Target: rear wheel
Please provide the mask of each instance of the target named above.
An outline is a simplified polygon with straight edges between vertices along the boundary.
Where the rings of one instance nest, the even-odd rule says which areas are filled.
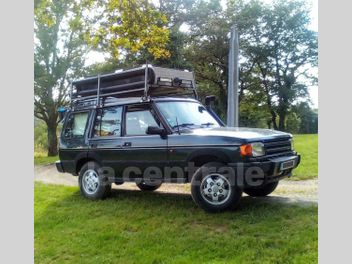
[[[204,165],[196,171],[192,178],[191,187],[191,191],[192,197],[196,204],[206,211],[211,212],[218,212],[226,210],[226,209],[235,208],[238,204],[242,195],[242,190],[233,183],[229,177],[223,174],[217,172],[219,168],[226,165],[219,163],[211,162]],[[210,172],[209,168],[215,169],[215,172]]]
[[[109,194],[111,189],[111,185],[109,182],[107,177],[99,173],[100,165],[95,162],[87,162],[80,171],[78,180],[81,194],[85,197],[92,200],[105,199]]]
[[[145,181],[140,181],[142,182],[137,182],[136,184],[139,189],[143,191],[152,191],[156,190],[161,186],[162,182],[150,182],[146,183]]]
[[[267,184],[262,187],[254,188],[248,188],[244,189],[244,192],[250,196],[255,197],[259,197],[266,196],[272,193],[277,187],[279,182],[274,182]]]
[[[121,185],[124,184],[124,181],[119,179],[115,179],[115,182],[113,182],[117,185]]]

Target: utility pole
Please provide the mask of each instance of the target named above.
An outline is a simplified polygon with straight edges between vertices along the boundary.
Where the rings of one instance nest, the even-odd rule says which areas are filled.
[[[229,57],[228,76],[228,96],[227,119],[227,126],[234,127],[238,127],[239,123],[238,118],[239,111],[238,102],[238,88],[239,72],[238,65],[239,43],[238,33],[235,26],[232,26],[231,30],[230,43]]]

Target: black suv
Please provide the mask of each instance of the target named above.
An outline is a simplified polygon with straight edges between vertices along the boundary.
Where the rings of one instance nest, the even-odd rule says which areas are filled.
[[[226,127],[210,106],[214,97],[207,97],[205,107],[198,101],[193,76],[191,72],[149,66],[88,78],[73,82],[71,94],[71,107],[64,113],[59,152],[60,160],[56,164],[58,171],[79,175],[78,180],[82,195],[90,199],[101,199],[108,196],[112,183],[121,184],[127,181],[134,181],[142,191],[154,191],[164,182],[181,183],[191,183],[191,191],[194,201],[202,208],[211,212],[223,210],[237,206],[243,191],[251,196],[265,196],[274,191],[280,179],[290,176],[292,171],[300,163],[300,157],[293,149],[292,135],[286,133],[265,129],[241,128]]]

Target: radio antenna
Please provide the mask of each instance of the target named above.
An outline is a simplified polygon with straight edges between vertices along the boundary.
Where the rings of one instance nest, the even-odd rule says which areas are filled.
[[[180,134],[179,123],[178,122],[177,115],[176,118],[176,123],[179,136]]]

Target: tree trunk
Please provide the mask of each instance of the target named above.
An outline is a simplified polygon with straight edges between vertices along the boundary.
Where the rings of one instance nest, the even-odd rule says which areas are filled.
[[[278,127],[276,121],[276,114],[272,109],[271,111],[272,119],[271,120],[273,125],[273,129],[276,130],[278,130]]]
[[[57,123],[55,122],[49,122],[48,124],[47,122],[47,127],[48,145],[48,156],[56,156],[58,153],[58,144],[56,130],[57,132]]]
[[[275,130],[279,130],[278,129],[276,121],[276,117],[277,117],[276,113],[273,108],[271,99],[272,100],[269,90],[269,84],[267,79],[266,78],[266,74],[264,70],[258,62],[258,64],[263,78],[262,82],[264,86],[264,89],[266,96],[267,105],[271,115],[271,121],[273,125],[273,129]]]
[[[276,130],[278,130],[276,119],[277,115],[273,108],[270,97],[269,93],[267,93],[267,102],[268,106],[271,116],[271,121],[273,125],[273,129]]]
[[[286,112],[280,112],[279,115],[279,130],[281,131],[285,131],[285,126]]]

